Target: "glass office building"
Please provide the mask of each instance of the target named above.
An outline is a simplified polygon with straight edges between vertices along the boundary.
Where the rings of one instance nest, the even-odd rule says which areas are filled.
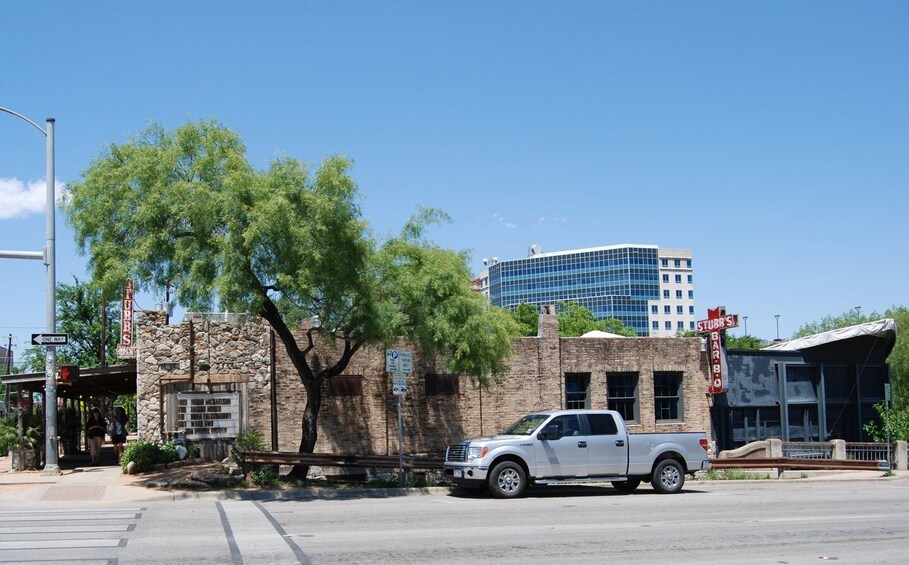
[[[556,304],[563,301],[574,301],[591,310],[597,319],[616,318],[635,329],[639,336],[653,335],[650,314],[653,304],[661,304],[661,265],[659,247],[650,245],[618,245],[541,254],[536,246],[531,249],[531,255],[527,258],[497,262],[488,265],[488,294],[493,305],[514,310],[521,302],[540,306]],[[686,263],[690,270],[690,251]]]

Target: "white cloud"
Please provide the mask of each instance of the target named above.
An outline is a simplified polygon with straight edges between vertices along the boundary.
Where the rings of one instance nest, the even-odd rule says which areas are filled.
[[[14,178],[0,178],[0,219],[8,219],[27,216],[33,214],[45,212],[46,198],[46,180],[24,182]],[[55,184],[58,205],[64,196],[64,184],[58,180]]]
[[[556,217],[552,220],[558,223],[567,223],[567,218],[563,217],[559,216],[561,217]]]
[[[512,222],[508,222],[504,224],[504,227],[508,229],[514,229],[518,227],[517,224],[511,223]]]

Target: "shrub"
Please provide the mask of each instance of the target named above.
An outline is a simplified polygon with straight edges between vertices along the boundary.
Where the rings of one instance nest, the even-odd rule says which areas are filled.
[[[134,472],[142,472],[150,470],[154,464],[164,462],[162,448],[156,443],[144,440],[138,440],[125,445],[121,461],[121,467],[125,473],[130,462],[134,463]]]
[[[258,465],[255,470],[252,471],[251,478],[254,485],[263,488],[274,486],[278,482],[279,474],[276,466],[270,465]]]

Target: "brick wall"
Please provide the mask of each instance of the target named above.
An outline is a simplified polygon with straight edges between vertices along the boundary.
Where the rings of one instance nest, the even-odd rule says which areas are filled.
[[[710,431],[706,359],[701,355],[699,338],[559,338],[555,315],[542,315],[539,336],[515,339],[506,372],[483,390],[465,376],[457,376],[459,394],[426,394],[425,375],[447,373],[439,361],[422,356],[415,346],[402,341],[360,349],[343,374],[362,378],[362,396],[334,396],[323,384],[323,402],[319,417],[318,452],[389,454],[398,453],[397,398],[391,394],[391,377],[384,371],[386,347],[414,352],[414,373],[408,376],[408,393],[402,400],[405,452],[438,453],[459,438],[497,433],[527,412],[564,407],[564,373],[590,373],[590,408],[607,408],[606,374],[613,371],[638,373],[640,423],[631,427],[632,431]],[[137,317],[139,434],[154,438],[160,437],[158,387],[201,385],[207,381],[239,384],[247,399],[245,425],[270,443],[271,428],[269,328],[259,320],[250,320],[244,323],[210,322],[165,326],[161,314],[147,311]],[[298,450],[301,434],[301,419],[306,397],[304,388],[280,341],[276,339],[275,364],[279,450]],[[677,371],[682,373],[682,421],[658,424],[654,418],[653,371]],[[328,365],[340,356],[340,344],[318,343],[313,365]],[[189,370],[211,359],[211,371]]]

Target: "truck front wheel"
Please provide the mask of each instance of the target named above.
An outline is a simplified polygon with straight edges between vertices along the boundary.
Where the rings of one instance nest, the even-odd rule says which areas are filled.
[[[512,498],[521,495],[525,489],[527,481],[525,472],[520,465],[512,461],[503,461],[495,466],[490,473],[488,480],[490,493],[495,497],[500,498]]]
[[[685,481],[685,476],[683,467],[679,462],[673,459],[666,459],[659,462],[655,468],[652,477],[651,483],[655,491],[664,494],[675,493],[680,491]]]

